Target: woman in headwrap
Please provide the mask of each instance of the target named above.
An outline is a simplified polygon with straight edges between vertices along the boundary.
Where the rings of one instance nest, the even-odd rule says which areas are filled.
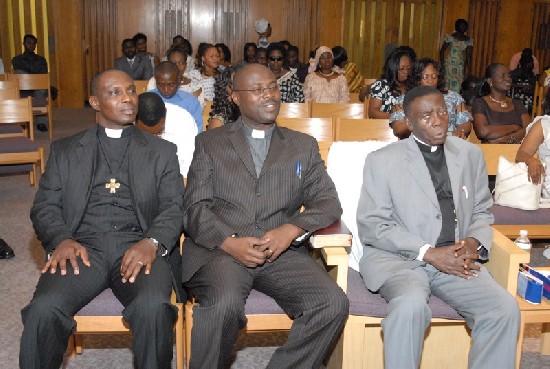
[[[320,103],[349,103],[349,91],[346,77],[342,74],[336,73],[333,69],[333,54],[331,48],[324,46],[320,46],[316,51],[315,58],[310,61],[311,66],[314,71],[308,74],[304,83],[303,90],[306,101],[312,101]]]

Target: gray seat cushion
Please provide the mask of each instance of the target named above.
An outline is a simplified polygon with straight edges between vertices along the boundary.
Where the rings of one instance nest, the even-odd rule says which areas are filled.
[[[491,210],[495,218],[494,224],[500,225],[513,224],[550,224],[550,208],[543,208],[536,210],[523,210],[494,204]]]
[[[88,304],[81,309],[76,315],[79,316],[117,316],[121,315],[124,308],[122,304],[118,300],[115,296],[110,288],[108,288],[101,293]]]

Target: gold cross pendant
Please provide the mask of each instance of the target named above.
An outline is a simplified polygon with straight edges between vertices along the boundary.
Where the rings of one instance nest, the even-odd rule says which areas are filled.
[[[116,189],[120,188],[120,183],[116,183],[116,179],[115,178],[111,178],[109,183],[106,183],[105,186],[106,189],[110,189],[110,193],[116,193]]]

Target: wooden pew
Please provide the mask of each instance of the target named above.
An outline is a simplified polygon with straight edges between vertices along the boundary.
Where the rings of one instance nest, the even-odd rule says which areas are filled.
[[[336,117],[335,129],[336,129],[335,141],[360,141],[373,140],[390,142],[394,142],[398,140],[394,135],[392,130],[389,126],[387,119],[347,119]]]

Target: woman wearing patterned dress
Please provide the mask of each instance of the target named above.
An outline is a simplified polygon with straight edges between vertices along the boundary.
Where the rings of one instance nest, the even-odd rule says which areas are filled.
[[[281,95],[281,102],[286,103],[303,103],[305,100],[301,84],[300,83],[295,72],[284,69],[282,65],[286,63],[286,51],[283,45],[279,43],[271,43],[267,49],[268,61],[268,67],[276,75]]]
[[[460,86],[466,75],[470,73],[469,69],[471,66],[471,59],[473,44],[473,40],[465,34],[468,28],[468,24],[466,20],[462,19],[458,19],[455,23],[455,32],[451,35],[446,35],[440,51],[440,61],[445,67],[445,74],[449,89],[460,93]],[[447,57],[445,54],[448,47],[450,47]]]
[[[464,100],[461,95],[453,91],[447,90],[443,70],[441,64],[434,60],[429,58],[423,58],[414,63],[411,74],[407,82],[409,90],[417,86],[430,86],[436,88],[443,94],[449,118],[449,122],[447,134],[457,136],[466,139],[470,133],[472,126],[473,116],[466,110]],[[393,108],[389,121],[395,136],[401,139],[408,137],[411,133],[405,121],[405,115],[402,106],[404,95],[398,97],[397,103]]]
[[[319,103],[349,103],[349,91],[345,75],[336,73],[333,69],[333,54],[331,49],[325,46],[321,46],[316,50],[315,57],[309,62],[315,67],[315,71],[308,74],[304,83],[303,90],[306,101],[313,101]]]
[[[371,96],[369,101],[368,114],[369,118],[382,119],[389,119],[393,105],[397,102],[397,98],[407,92],[408,88],[406,82],[410,72],[413,63],[416,59],[416,54],[414,50],[407,46],[400,46],[391,52],[386,60],[381,78],[372,85],[370,90]]]
[[[334,57],[334,61],[335,69],[339,68],[341,72],[345,75],[348,85],[350,93],[359,93],[364,86],[365,82],[363,77],[357,64],[349,62],[347,52],[343,47],[339,46],[334,46],[332,50]]]
[[[220,61],[218,50],[214,45],[203,43],[198,46],[197,59],[199,63],[198,69],[193,70],[189,75],[194,90],[199,88],[195,86],[199,86],[202,90],[205,100],[213,100],[215,95],[214,89],[215,77],[219,73],[218,68]]]

